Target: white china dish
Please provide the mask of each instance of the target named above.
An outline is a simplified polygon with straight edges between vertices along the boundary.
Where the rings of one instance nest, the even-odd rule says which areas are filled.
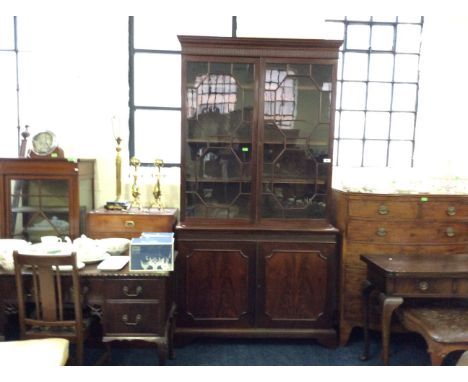
[[[32,245],[25,240],[19,239],[0,239],[0,267],[7,270],[11,270],[14,268],[13,255],[13,250],[23,251],[28,249]]]
[[[124,254],[128,249],[130,244],[130,240],[125,238],[105,238],[103,239],[97,240],[100,246],[102,246],[106,251],[107,252],[113,256],[116,256]]]

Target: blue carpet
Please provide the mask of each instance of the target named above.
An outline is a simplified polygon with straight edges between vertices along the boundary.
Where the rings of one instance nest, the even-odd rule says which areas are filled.
[[[197,339],[183,346],[175,348],[175,358],[167,361],[167,366],[374,366],[383,365],[380,355],[381,350],[379,333],[371,333],[371,358],[367,361],[361,361],[359,357],[363,348],[362,330],[356,329],[353,333],[347,345],[333,349],[324,347],[313,340],[274,340],[206,339]],[[390,362],[391,366],[430,366],[430,359],[426,351],[426,344],[421,336],[411,333],[398,333],[391,336]],[[128,343],[124,346],[112,347],[112,357],[110,366],[151,366],[158,365],[157,351],[149,347],[136,347]],[[92,365],[102,352],[102,349],[87,347],[85,364]],[[443,364],[449,366],[456,364],[461,352],[453,352],[446,357]]]

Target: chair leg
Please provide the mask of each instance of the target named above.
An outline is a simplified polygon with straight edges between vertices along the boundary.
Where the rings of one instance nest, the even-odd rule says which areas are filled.
[[[441,354],[436,352],[431,352],[430,355],[431,361],[431,365],[434,366],[438,366],[442,365],[443,361],[445,357],[445,354]]]

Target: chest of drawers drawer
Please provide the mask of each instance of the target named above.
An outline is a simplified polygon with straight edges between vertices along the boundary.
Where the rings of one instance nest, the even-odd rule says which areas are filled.
[[[123,300],[107,300],[103,318],[105,331],[107,335],[113,335],[138,334],[139,336],[146,335],[163,335],[162,330],[165,324],[162,305],[159,300],[139,300],[135,301]]]
[[[164,296],[165,286],[165,282],[164,278],[143,279],[125,279],[107,283],[103,286],[106,288],[105,292],[108,299],[162,299]]]
[[[348,209],[349,218],[369,218],[382,220],[391,219],[415,219],[418,215],[418,204],[411,201],[398,201],[386,198],[372,198],[368,199],[350,199]]]
[[[449,223],[441,222],[437,223],[421,222],[407,222],[403,221],[397,222],[388,222],[351,220],[348,225],[347,235],[349,240],[356,241],[365,241],[371,243],[415,243],[419,244],[426,243],[455,243],[468,241],[468,226],[463,223]]]

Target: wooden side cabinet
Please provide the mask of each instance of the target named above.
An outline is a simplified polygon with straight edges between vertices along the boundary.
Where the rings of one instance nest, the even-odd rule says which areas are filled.
[[[0,237],[24,239],[33,242],[39,242],[41,236],[52,235],[75,238],[85,231],[85,223],[86,213],[94,208],[94,160],[86,160],[70,161],[62,159],[35,159],[16,158],[12,159],[0,159]]]
[[[177,217],[177,209],[172,208],[162,209],[132,209],[128,211],[111,211],[103,208],[99,208],[88,213],[87,218],[87,236],[97,239],[99,238],[118,237],[129,238],[139,237],[142,232],[174,232]]]

